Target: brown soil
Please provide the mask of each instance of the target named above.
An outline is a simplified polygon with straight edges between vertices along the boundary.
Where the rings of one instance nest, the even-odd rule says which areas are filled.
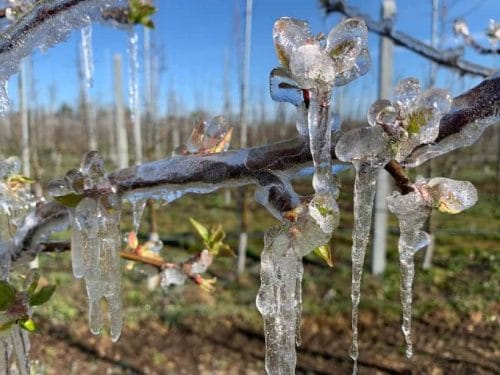
[[[178,325],[169,327],[154,320],[143,321],[138,329],[126,329],[118,342],[113,344],[107,336],[93,337],[83,325],[77,328],[72,325],[56,326],[44,321],[41,328],[46,334],[32,336],[32,358],[43,362],[48,375],[57,374],[264,374],[264,341],[261,331],[248,326],[236,316],[219,318],[208,321],[194,317],[188,318]],[[362,314],[360,324],[360,345],[359,374],[500,374],[500,337],[497,322],[485,322],[474,317],[454,325],[447,322],[447,317],[437,313],[427,319],[414,321],[414,358],[408,361],[403,354],[403,341],[398,322],[386,322],[370,314]],[[305,317],[302,327],[302,345],[298,353],[297,374],[351,374],[352,364],[347,352],[350,338],[350,321],[348,316],[337,316],[312,320]]]

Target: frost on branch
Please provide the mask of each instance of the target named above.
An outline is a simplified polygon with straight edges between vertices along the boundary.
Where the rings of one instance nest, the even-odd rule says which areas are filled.
[[[111,335],[113,341],[117,340],[121,334],[122,322],[121,277],[120,251],[121,243],[120,221],[121,213],[121,198],[110,184],[104,169],[103,160],[96,151],[90,151],[83,158],[80,170],[73,170],[68,172],[64,180],[52,181],[49,187],[49,193],[56,199],[63,197],[67,200],[73,196],[75,206],[71,213],[71,247],[73,272],[76,278],[84,277],[89,301],[89,323],[92,333],[97,334],[101,332],[103,322],[101,308],[101,300],[105,299],[108,303]],[[82,196],[83,190],[87,192],[86,196]]]
[[[402,195],[398,192],[394,192],[387,199],[389,210],[399,218],[400,234],[398,246],[401,275],[401,298],[403,314],[402,330],[405,337],[407,347],[406,355],[409,359],[413,354],[411,332],[412,286],[414,275],[414,256],[419,249],[426,246],[429,242],[429,235],[421,229],[429,216],[432,208],[437,207],[440,211],[455,214],[473,206],[477,200],[477,192],[473,185],[466,181],[457,181],[441,177],[433,178],[428,181],[420,177],[414,185],[415,191]]]

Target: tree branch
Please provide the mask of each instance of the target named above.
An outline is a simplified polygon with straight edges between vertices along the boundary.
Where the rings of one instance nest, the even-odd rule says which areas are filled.
[[[392,24],[392,20],[388,20],[384,22],[377,22],[367,15],[357,9],[346,4],[345,0],[322,0],[321,3],[327,15],[331,13],[337,12],[349,17],[360,17],[364,19],[369,30],[381,36],[389,38],[396,44],[414,52],[438,64],[444,66],[457,70],[462,74],[467,74],[485,77],[492,75],[495,70],[473,63],[462,58],[454,51],[441,51],[426,44],[404,33],[394,30]]]
[[[144,195],[153,190],[155,199],[162,198],[168,201],[174,200],[187,193],[205,194],[224,187],[231,187],[255,184],[261,187],[270,187],[269,197],[278,212],[289,210],[292,200],[282,178],[283,173],[293,177],[299,170],[311,163],[311,157],[308,140],[300,137],[292,140],[264,146],[207,155],[197,155],[177,156],[115,171],[108,176],[110,182],[124,198]],[[490,118],[498,120],[500,113],[500,74],[481,83],[453,100],[452,112],[441,119],[439,135],[437,139],[438,144],[451,135],[459,133],[464,127],[472,125],[478,120]],[[45,248],[36,246],[42,237],[68,225],[69,219],[68,209],[55,201],[47,203],[41,203],[16,233],[11,258],[16,261],[23,253],[32,256]],[[405,174],[404,168],[393,160],[385,167],[403,193],[411,190],[411,183]],[[334,143],[332,143],[332,159],[336,160]]]

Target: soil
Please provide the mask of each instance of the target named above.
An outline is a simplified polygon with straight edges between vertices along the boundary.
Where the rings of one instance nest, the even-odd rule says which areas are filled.
[[[169,326],[153,320],[142,321],[137,329],[126,329],[118,342],[113,344],[108,336],[90,336],[87,326],[53,325],[47,321],[42,321],[41,328],[45,335],[32,335],[32,358],[43,361],[47,375],[57,374],[264,374],[264,340],[261,331],[247,325],[236,316],[218,317],[216,321],[203,319],[192,316],[175,325]],[[446,316],[435,312],[431,320],[416,320],[413,325],[414,339],[414,357],[408,361],[404,356],[403,339],[397,321],[389,322],[370,314],[362,314],[360,324],[360,356],[358,364],[360,374],[500,374],[500,338],[497,322],[485,322],[473,317],[454,325],[449,324]],[[298,352],[297,374],[351,374],[352,364],[347,352],[350,340],[350,316],[336,316],[320,319],[304,317],[302,327],[302,345]]]

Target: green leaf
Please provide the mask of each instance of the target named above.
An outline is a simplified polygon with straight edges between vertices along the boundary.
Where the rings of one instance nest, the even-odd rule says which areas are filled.
[[[154,28],[154,24],[150,18],[156,11],[156,8],[150,4],[142,3],[141,0],[129,0],[129,14],[128,19],[129,23],[134,24],[141,24],[146,27]]]
[[[11,321],[6,322],[2,324],[0,324],[0,332],[5,331],[9,329],[14,325],[16,321],[15,320],[11,320]]]
[[[331,250],[328,245],[324,245],[314,249],[314,253],[324,261],[329,267],[333,267],[334,263],[333,262],[333,258]]]
[[[54,292],[56,288],[56,285],[48,285],[43,287],[38,291],[31,296],[30,297],[29,302],[30,306],[32,306],[41,305],[45,303],[50,299]]]
[[[29,332],[35,332],[37,328],[34,322],[30,317],[29,319],[22,321],[19,322],[20,327],[24,329]]]
[[[66,195],[53,197],[56,201],[62,204],[67,207],[74,208],[78,205],[78,203],[86,196],[83,194],[79,194],[71,193]]]
[[[29,296],[33,295],[38,285],[40,274],[35,270],[31,270],[29,274],[27,275],[23,285],[28,295]]]
[[[193,218],[189,218],[190,222],[193,226],[194,227],[198,234],[203,240],[204,241],[208,243],[210,239],[210,237],[209,230],[204,226]]]
[[[7,282],[3,280],[0,280],[0,311],[3,311],[7,309],[14,303],[15,299],[16,291],[14,287],[12,286]]]

